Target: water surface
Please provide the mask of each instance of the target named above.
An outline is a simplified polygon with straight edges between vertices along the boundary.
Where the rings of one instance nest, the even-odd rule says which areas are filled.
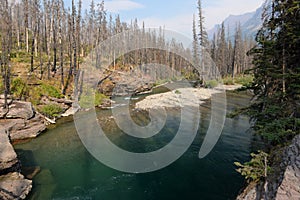
[[[39,166],[42,170],[34,178],[33,190],[28,200],[45,200],[50,199],[57,200],[94,199],[113,200],[117,199],[126,200],[155,200],[208,199],[219,200],[234,199],[245,181],[235,170],[234,161],[244,162],[249,159],[249,153],[253,151],[254,146],[259,143],[254,140],[252,135],[249,131],[248,117],[242,116],[232,119],[227,118],[222,135],[212,152],[205,159],[199,159],[198,154],[209,123],[210,115],[210,101],[201,106],[201,119],[199,131],[193,143],[185,154],[178,160],[166,168],[155,172],[144,174],[130,174],[117,171],[107,167],[92,157],[83,146],[77,134],[73,121],[64,122],[33,140],[27,143],[15,145],[15,147],[24,169]],[[159,149],[171,141],[178,128],[180,120],[180,111],[175,110],[169,111],[166,125],[158,135],[144,141],[126,136],[116,125],[110,117],[111,112],[98,110],[97,114],[100,122],[106,134],[114,143],[127,150],[138,152],[147,152]],[[249,96],[245,94],[238,94],[230,92],[227,96],[228,106],[228,112],[248,104]],[[147,124],[149,119],[147,113],[139,112],[132,112],[132,116],[138,124]]]

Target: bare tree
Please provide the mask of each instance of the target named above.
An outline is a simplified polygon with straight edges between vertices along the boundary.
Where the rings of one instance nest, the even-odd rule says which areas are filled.
[[[1,41],[1,63],[0,63],[3,82],[4,88],[4,103],[3,107],[4,109],[8,109],[8,103],[7,99],[10,92],[10,81],[11,65],[10,65],[12,42],[12,9],[10,4],[9,6],[8,0],[1,0],[0,3],[0,21],[1,27],[0,25]]]

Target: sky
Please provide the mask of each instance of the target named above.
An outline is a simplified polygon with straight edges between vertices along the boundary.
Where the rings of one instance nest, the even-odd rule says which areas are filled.
[[[122,21],[129,22],[137,18],[140,23],[145,22],[146,27],[153,28],[158,28],[159,26],[163,26],[167,29],[175,31],[190,36],[192,31],[192,24],[193,14],[197,14],[197,0],[105,0],[105,7],[108,12],[114,16],[118,14],[120,15]],[[211,29],[216,24],[220,24],[224,19],[230,15],[236,15],[254,11],[261,6],[264,0],[202,0],[202,4],[205,20],[205,26],[207,30]],[[89,8],[91,0],[83,0],[83,8]],[[102,0],[93,0],[96,2],[100,2]]]

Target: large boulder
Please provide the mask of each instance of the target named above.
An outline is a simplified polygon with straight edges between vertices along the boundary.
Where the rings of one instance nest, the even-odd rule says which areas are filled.
[[[42,132],[46,129],[46,125],[45,125],[43,117],[37,114],[35,114],[35,116],[29,120],[19,119],[4,119],[0,120],[0,125],[2,125],[9,134],[11,140],[13,141],[18,140],[22,140],[30,138],[34,138],[36,137]]]
[[[28,120],[34,117],[34,110],[31,103],[30,102],[14,101],[13,102],[10,106],[9,104],[9,110],[5,117],[8,119],[14,119],[19,118],[23,119]],[[5,101],[0,99],[0,104],[3,104],[4,102]]]
[[[30,102],[16,101],[12,101],[10,105],[8,110],[4,109],[0,110],[0,126],[3,126],[4,130],[8,133],[9,137],[12,141],[25,139],[37,137],[40,133],[46,129],[46,126],[44,122],[44,118],[40,115],[35,112]],[[0,98],[0,107],[2,107],[4,100]]]
[[[30,180],[25,179],[23,175],[17,172],[13,172],[6,175],[0,176],[0,199],[3,200],[10,200],[21,199],[25,199],[27,195],[28,195],[32,188],[32,181]]]
[[[4,127],[0,127],[0,175],[8,171],[12,171],[14,167],[18,164],[18,161],[17,156],[9,140],[8,136],[5,132],[3,128]]]
[[[39,116],[40,115],[35,115],[35,117],[25,122],[23,128],[15,131],[13,131],[10,133],[10,137],[12,141],[19,140],[21,140],[29,138],[34,138],[36,137],[46,129],[46,125],[45,125],[43,117]]]

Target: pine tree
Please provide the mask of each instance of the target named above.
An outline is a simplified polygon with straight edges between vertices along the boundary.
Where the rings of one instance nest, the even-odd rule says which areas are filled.
[[[257,35],[256,40],[258,44],[251,52],[253,54],[255,67],[254,72],[255,79],[251,88],[254,92],[256,100],[251,106],[249,111],[252,118],[256,122],[254,127],[256,131],[264,136],[269,141],[275,143],[281,142],[291,138],[294,134],[299,133],[300,117],[300,62],[299,58],[300,52],[300,13],[299,9],[300,5],[299,1],[288,0],[284,1],[274,0],[271,5],[271,9],[267,8],[263,26]]]
[[[218,46],[218,50],[217,54],[218,54],[216,63],[222,76],[225,76],[227,74],[226,59],[226,52],[227,46],[226,42],[225,29],[224,23],[223,21],[220,31],[219,29],[217,45]]]
[[[202,6],[201,0],[198,0],[198,7],[199,23],[199,30],[200,28],[199,36],[199,40],[200,44],[202,47],[207,48],[208,46],[208,36],[204,26],[204,19],[205,19],[203,15]]]

